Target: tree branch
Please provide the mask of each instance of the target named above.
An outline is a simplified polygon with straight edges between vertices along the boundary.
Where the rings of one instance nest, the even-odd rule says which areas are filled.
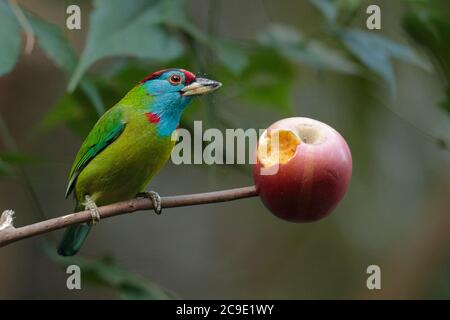
[[[90,210],[80,211],[81,212],[71,213],[66,215],[18,228],[14,228],[12,225],[0,231],[0,248],[14,242],[24,239],[53,231],[84,222],[88,222],[92,220]],[[204,204],[229,201],[256,196],[258,195],[255,185],[246,187],[211,192],[186,195],[163,197],[161,201],[162,208],[169,208]],[[153,209],[153,204],[150,199],[142,198],[136,198],[131,200],[116,203],[105,206],[99,207],[99,212],[102,219],[133,212],[143,210]]]

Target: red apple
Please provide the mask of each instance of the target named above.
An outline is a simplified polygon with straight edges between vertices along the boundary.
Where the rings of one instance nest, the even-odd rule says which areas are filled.
[[[352,159],[350,150],[344,138],[335,130],[326,124],[316,120],[300,117],[279,120],[266,129],[259,139],[256,160],[253,170],[254,181],[262,201],[271,212],[280,218],[294,222],[309,222],[318,220],[330,214],[345,194],[348,188],[352,172]]]

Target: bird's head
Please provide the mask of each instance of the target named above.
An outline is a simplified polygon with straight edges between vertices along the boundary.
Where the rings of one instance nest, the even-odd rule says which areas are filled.
[[[148,94],[155,98],[165,100],[169,104],[177,103],[184,104],[190,101],[191,98],[195,96],[204,94],[218,89],[221,85],[221,83],[216,81],[204,78],[198,78],[192,73],[183,69],[177,69],[166,69],[155,72],[141,81]]]
[[[178,123],[182,112],[194,96],[202,95],[215,90],[219,88],[222,84],[216,81],[204,78],[197,77],[192,73],[183,69],[173,69],[158,70],[142,80],[139,85],[145,89],[145,93],[153,98],[149,111],[160,119],[164,134],[168,134]]]

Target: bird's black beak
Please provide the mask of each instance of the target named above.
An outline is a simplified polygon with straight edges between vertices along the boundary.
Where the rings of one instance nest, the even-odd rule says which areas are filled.
[[[182,94],[182,95],[186,96],[201,95],[215,90],[222,86],[223,85],[219,82],[212,80],[204,78],[196,78],[196,80],[192,83],[186,86],[181,90]]]

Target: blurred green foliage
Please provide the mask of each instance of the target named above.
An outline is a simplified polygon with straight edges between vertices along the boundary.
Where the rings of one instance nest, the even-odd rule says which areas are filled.
[[[14,15],[12,10],[5,1],[0,1],[0,21],[1,25],[0,32],[0,40],[4,49],[0,50],[0,75],[10,72],[13,68],[17,61],[18,57],[20,53],[21,37],[20,32],[20,27]]]
[[[21,152],[12,152],[6,151],[8,152],[0,152],[0,177],[8,175],[9,176],[14,175],[14,166],[36,164],[44,162],[44,159],[42,159],[37,156],[33,155],[25,154]]]
[[[84,50],[78,59],[59,28],[29,13],[27,15],[39,44],[46,53],[69,77],[68,92],[61,100],[44,118],[38,129],[49,130],[63,124],[67,125],[83,137],[98,117],[127,91],[131,84],[144,75],[147,61],[169,66],[181,58],[186,61],[186,68],[197,69],[200,59],[197,50],[191,50],[193,46],[203,47],[218,59],[205,67],[218,75],[225,82],[236,83],[236,97],[256,105],[274,108],[282,114],[289,115],[292,109],[291,91],[296,72],[296,65],[307,66],[319,71],[327,70],[350,75],[361,74],[364,68],[382,77],[391,91],[395,93],[395,79],[390,60],[396,58],[428,69],[427,62],[420,58],[410,46],[392,41],[378,34],[348,27],[348,19],[342,19],[358,8],[360,1],[343,1],[315,0],[310,2],[319,9],[329,27],[328,43],[303,36],[300,30],[286,25],[274,24],[261,31],[256,41],[239,42],[204,33],[193,24],[187,14],[185,1],[138,0],[131,6],[123,1],[94,1],[94,9],[90,16],[90,26]],[[111,62],[108,68],[119,70],[121,74],[110,81],[111,74],[96,73],[95,77],[84,75],[91,65],[107,57],[123,58],[115,64]],[[3,2],[1,11],[8,16],[4,23],[16,23],[12,10]],[[2,51],[13,57],[15,46]],[[127,81],[118,81],[123,74],[128,74]],[[2,64],[5,69],[1,74],[9,71],[7,64]],[[140,68],[130,58],[138,59]],[[21,42],[17,32],[15,40]],[[8,62],[15,64],[16,59]]]
[[[408,12],[403,18],[403,26],[405,30],[415,42],[421,46],[430,57],[443,81],[446,99],[441,105],[450,116],[450,21],[448,15],[450,9],[450,5],[448,1],[431,0],[426,2],[420,1],[412,2]]]
[[[131,272],[122,266],[112,257],[106,257],[95,259],[87,259],[79,256],[73,257],[64,257],[57,255],[53,247],[45,243],[43,249],[51,259],[65,269],[71,265],[78,265],[82,271],[82,283],[87,283],[91,285],[97,286],[114,290],[120,298],[138,300],[164,300],[177,298],[173,294],[161,288],[155,284],[144,279]]]
[[[187,69],[208,72],[227,85],[227,93],[231,93],[238,101],[252,105],[256,108],[266,107],[283,116],[293,115],[293,88],[299,69],[308,68],[319,72],[335,72],[347,77],[346,81],[356,83],[357,92],[353,94],[354,125],[361,132],[367,129],[367,121],[370,103],[358,103],[367,97],[375,83],[373,76],[378,77],[395,98],[396,80],[392,65],[393,58],[430,71],[427,55],[441,78],[447,97],[442,105],[450,115],[450,20],[441,8],[449,5],[441,1],[403,1],[409,10],[403,18],[403,27],[417,46],[426,50],[417,52],[414,46],[392,40],[377,32],[372,32],[356,27],[353,20],[363,2],[359,0],[310,0],[311,5],[322,14],[324,27],[317,36],[309,36],[294,26],[270,23],[250,40],[238,40],[219,37],[212,30],[202,31],[193,22],[187,11],[188,0],[134,0],[131,6],[127,0],[93,1],[94,7],[90,15],[86,44],[80,56],[76,54],[61,29],[30,12],[25,12],[38,44],[45,53],[64,73],[68,80],[67,91],[34,128],[34,133],[47,133],[60,126],[67,126],[81,138],[85,136],[101,114],[119,100],[129,89],[155,66],[182,66]],[[172,298],[170,294],[132,274],[109,258],[92,261],[81,258],[62,259],[49,253],[51,258],[62,265],[75,264],[82,266],[87,282],[111,288],[124,298]],[[13,11],[5,0],[0,1],[0,75],[4,75],[12,70],[19,56],[22,41],[19,24]],[[0,153],[0,176],[9,175],[15,165],[26,165],[38,161],[35,157],[11,151]],[[205,102],[213,105],[207,110],[212,122],[223,124],[228,120],[213,108],[221,101]],[[360,152],[354,158],[370,157],[365,139],[353,141]],[[90,69],[93,65],[109,57],[106,68]]]

